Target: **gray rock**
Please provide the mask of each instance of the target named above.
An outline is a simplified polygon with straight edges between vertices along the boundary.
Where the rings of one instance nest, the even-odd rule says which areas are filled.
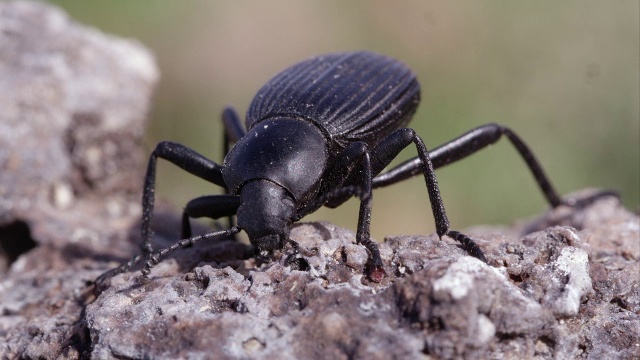
[[[62,230],[61,238],[72,239],[78,227],[69,227],[74,210],[80,214],[90,209],[79,210],[82,200],[109,195],[107,210],[116,217],[130,210],[127,202],[113,195],[123,197],[138,196],[144,154],[140,148],[152,92],[159,75],[153,56],[136,42],[112,37],[73,22],[61,11],[35,1],[0,2],[0,137],[0,226],[20,222],[26,223],[40,243],[53,243],[57,240],[49,235]]]
[[[136,274],[115,277],[112,287],[86,308],[86,321],[94,351],[101,356],[146,357],[205,357],[212,353],[218,358],[421,358],[429,355],[441,358],[474,357],[494,358],[553,357],[627,358],[640,355],[640,312],[638,308],[638,259],[616,263],[616,275],[626,274],[627,289],[605,293],[594,278],[589,259],[600,255],[602,250],[589,246],[584,239],[590,239],[593,229],[578,230],[567,226],[556,226],[518,238],[478,233],[474,235],[486,250],[491,266],[468,256],[455,244],[435,237],[412,236],[388,238],[381,246],[389,276],[380,285],[368,281],[360,267],[350,265],[348,252],[355,248],[353,233],[326,223],[295,225],[290,236],[310,252],[298,255],[311,267],[305,273],[286,266],[286,255],[271,263],[258,265],[251,258],[236,268],[205,265],[185,274],[177,272],[174,261],[162,261],[151,283],[142,286],[136,282]],[[618,229],[637,228],[638,216],[621,210],[617,199],[604,199],[581,211],[586,216],[618,214]],[[637,229],[625,242],[626,246],[637,244],[639,233]],[[605,337],[600,326],[604,320],[611,327]],[[162,330],[162,342],[150,329]],[[119,319],[127,319],[126,326],[118,326]]]
[[[140,213],[138,199],[144,153],[140,145],[152,93],[159,72],[151,54],[134,41],[114,38],[73,22],[60,10],[38,2],[16,1],[0,3],[0,159],[0,358],[34,358],[77,357],[82,327],[78,326],[83,307],[82,294],[88,281],[103,268],[97,261],[119,260],[133,251],[127,235]]]
[[[249,247],[232,239],[201,243],[174,253],[153,268],[150,283],[139,283],[139,271],[117,275],[103,293],[95,297],[90,282],[104,271],[136,253],[139,215],[138,193],[145,156],[139,145],[150,95],[157,77],[153,58],[135,43],[112,38],[70,22],[62,12],[38,2],[0,2],[0,122],[0,190],[0,243],[5,246],[31,240],[31,249],[15,249],[4,257],[6,269],[0,281],[0,358],[310,358],[424,359],[431,358],[570,358],[619,359],[640,358],[640,219],[610,196],[583,208],[561,207],[508,228],[479,226],[465,231],[479,243],[488,258],[488,265],[470,257],[453,240],[434,236],[391,236],[379,245],[388,276],[376,284],[366,278],[367,251],[355,242],[354,233],[325,222],[294,225],[290,236],[301,245],[298,253],[287,247],[266,264],[253,258]],[[156,245],[169,245],[179,237],[180,213],[160,204],[156,210]],[[112,89],[126,86],[124,94]],[[591,191],[574,196],[588,197]]]

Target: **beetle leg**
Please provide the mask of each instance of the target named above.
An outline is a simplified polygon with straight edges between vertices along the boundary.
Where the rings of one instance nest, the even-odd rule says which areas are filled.
[[[222,120],[225,131],[225,136],[228,142],[227,144],[236,142],[243,137],[244,137],[246,132],[242,124],[240,117],[234,107],[228,106],[224,108],[222,115]],[[226,156],[227,151],[223,152]]]
[[[561,205],[565,205],[578,208],[586,206],[603,197],[610,196],[618,196],[617,191],[605,190],[599,191],[585,199],[578,200],[570,198],[563,200],[556,191],[539,163],[532,152],[523,140],[508,128],[494,123],[490,123],[476,128],[443,145],[428,152],[432,161],[434,170],[462,159],[496,142],[504,135],[509,139],[526,163],[549,204],[554,208]],[[422,163],[420,157],[415,157],[378,176],[373,179],[373,187],[375,188],[387,186],[420,174]]]
[[[370,278],[377,282],[381,281],[385,273],[377,244],[370,239],[371,208],[372,200],[372,172],[371,155],[366,144],[362,142],[355,142],[345,149],[335,161],[335,165],[327,172],[333,176],[321,188],[319,197],[298,212],[293,220],[296,221],[305,215],[324,205],[335,207],[356,195],[361,199],[356,237],[356,242],[366,247],[371,254],[371,266],[369,272]],[[343,186],[346,182],[349,186]],[[332,191],[326,191],[328,187]],[[352,185],[354,183],[359,185]]]
[[[362,193],[360,197],[361,201],[360,206],[356,239],[357,243],[364,245],[368,249],[371,254],[371,265],[369,269],[369,277],[375,282],[380,282],[386,275],[377,244],[370,239],[371,208],[372,204],[372,179],[371,156],[368,150],[365,150],[362,157],[362,163],[361,167],[362,171]]]
[[[485,262],[487,262],[482,252],[475,242],[465,235],[458,232],[449,230],[449,221],[441,197],[436,177],[433,163],[431,159],[430,154],[421,138],[412,129],[404,128],[392,133],[382,140],[372,151],[372,166],[374,173],[379,172],[393,160],[401,151],[412,143],[417,147],[419,163],[419,170],[424,176],[435,221],[436,231],[439,237],[446,235],[462,243],[468,252],[473,256]]]
[[[240,204],[240,197],[236,195],[211,195],[196,198],[188,202],[183,212],[182,221],[182,234],[181,238],[185,239],[192,236],[191,228],[189,219],[205,217],[213,219],[218,219],[227,216],[231,216],[235,215]]]
[[[156,164],[157,158],[162,158],[176,165],[190,173],[220,186],[226,188],[222,175],[222,167],[216,163],[206,158],[200,154],[189,148],[179,144],[171,142],[161,142],[156,147],[150,157],[144,182],[142,202],[142,208],[143,212],[141,224],[142,251],[148,254],[153,251],[151,244],[152,233],[151,228],[153,217],[153,211],[155,196],[155,182]]]
[[[560,206],[563,202],[546,175],[541,166],[528,146],[512,131],[508,128],[497,124],[492,123],[478,127],[447,143],[429,152],[429,156],[432,161],[434,170],[462,159],[498,141],[504,134],[510,140],[528,166],[547,200],[552,207]],[[421,161],[419,156],[405,162],[375,178],[372,184],[374,188],[390,185],[421,173]]]

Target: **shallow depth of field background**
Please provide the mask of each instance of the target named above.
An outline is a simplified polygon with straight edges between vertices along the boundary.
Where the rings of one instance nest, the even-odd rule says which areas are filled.
[[[474,2],[386,1],[145,1],[106,0],[86,2],[52,0],[77,20],[118,36],[135,38],[154,51],[162,74],[150,120],[146,144],[149,151],[160,140],[179,141],[218,161],[222,161],[220,112],[226,104],[233,104],[243,116],[255,92],[273,75],[296,62],[321,53],[364,49],[375,51],[403,60],[415,70],[422,85],[422,102],[411,125],[432,149],[472,128],[490,121],[510,126],[531,146],[561,194],[588,187],[619,189],[625,204],[632,210],[638,210],[640,199],[640,11],[638,1],[549,1],[527,2],[495,1]],[[460,229],[477,224],[509,224],[519,218],[530,217],[548,208],[526,167],[508,141],[504,140],[492,147],[437,172],[443,198],[453,228]],[[433,220],[423,179],[419,177],[374,193],[372,236],[380,241],[386,235],[434,232]],[[158,193],[179,207],[192,198],[221,190],[164,162],[160,162]],[[359,203],[353,200],[336,210],[324,209],[305,219],[326,219],[355,230]],[[403,160],[416,154],[414,148],[400,154]]]

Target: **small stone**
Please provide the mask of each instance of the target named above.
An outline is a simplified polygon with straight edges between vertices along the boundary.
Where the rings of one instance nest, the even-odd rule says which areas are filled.
[[[59,209],[65,209],[69,207],[74,201],[74,197],[72,187],[65,183],[55,183],[52,188],[52,201],[54,206]]]

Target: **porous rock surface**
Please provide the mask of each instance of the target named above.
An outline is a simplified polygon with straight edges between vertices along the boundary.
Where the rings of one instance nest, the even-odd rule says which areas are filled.
[[[141,143],[153,90],[159,76],[154,57],[136,41],[119,39],[73,22],[64,12],[43,3],[26,1],[2,1],[0,5],[0,358],[41,358],[72,357],[79,352],[72,349],[78,334],[76,327],[84,305],[77,297],[100,263],[129,255],[134,245],[125,240],[140,213],[138,202],[144,154]]]
[[[608,196],[584,208],[561,207],[510,228],[480,226],[466,230],[486,253],[488,265],[468,256],[454,241],[433,236],[390,236],[379,245],[388,275],[379,285],[366,279],[367,251],[355,243],[353,232],[325,223],[297,224],[290,236],[301,245],[298,253],[288,247],[269,262],[256,261],[248,246],[232,239],[200,243],[172,254],[153,269],[150,282],[140,284],[138,272],[117,275],[106,290],[96,297],[90,282],[102,272],[135,254],[140,213],[137,193],[145,156],[138,146],[151,90],[157,76],[152,58],[136,44],[109,37],[70,22],[62,12],[37,2],[0,2],[0,37],[12,36],[13,47],[0,47],[0,184],[1,190],[0,237],[5,265],[0,282],[0,358],[190,358],[303,359],[556,358],[625,359],[640,357],[640,218],[622,207],[618,199]],[[179,238],[180,213],[161,206],[157,210],[155,247],[166,246]],[[85,76],[96,82],[127,81],[142,94],[133,100],[106,85],[90,90],[72,83],[88,81]],[[90,53],[92,61],[65,68],[67,53]],[[66,98],[91,93],[86,102]],[[98,68],[77,73],[82,64]],[[38,40],[50,33],[56,33],[55,39]],[[4,86],[8,76],[15,87]],[[138,66],[126,65],[133,57]],[[27,248],[15,245],[29,241]]]
[[[61,11],[41,3],[22,1],[0,3],[0,224],[25,224],[40,244],[56,245],[58,238],[100,237],[104,234],[79,233],[79,226],[68,226],[95,211],[95,230],[115,226],[108,221],[128,211],[126,198],[139,197],[139,179],[144,170],[140,166],[145,156],[141,144],[152,93],[159,75],[153,56],[135,41],[115,38],[73,22]],[[96,200],[103,201],[103,207],[95,207]],[[109,210],[107,217],[99,212]]]
[[[204,262],[185,273],[174,259],[163,261],[153,272],[153,281],[140,285],[137,273],[115,277],[111,287],[86,308],[85,319],[94,355],[99,357],[290,358],[446,358],[565,358],[622,359],[640,356],[640,258],[638,217],[622,208],[616,198],[602,200],[570,217],[593,220],[583,230],[557,225],[521,237],[512,235],[517,229],[468,229],[486,252],[489,265],[468,256],[455,243],[439,240],[435,235],[388,237],[380,246],[389,276],[380,284],[371,283],[364,275],[367,258],[366,250],[354,244],[354,233],[326,223],[302,224],[293,228],[291,237],[306,249],[292,256],[292,250],[272,263],[259,265],[252,259],[234,261],[226,255],[216,260]],[[615,243],[598,249],[594,244]]]

